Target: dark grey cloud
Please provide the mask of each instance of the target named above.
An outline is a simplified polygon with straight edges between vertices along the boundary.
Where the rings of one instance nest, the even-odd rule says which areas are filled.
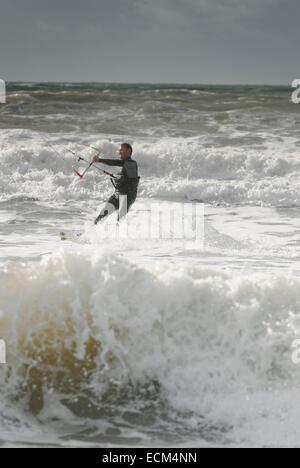
[[[297,50],[299,35],[300,3],[293,0],[50,0],[0,0],[0,77],[16,80],[121,81],[146,81],[250,83],[288,83],[299,75]]]

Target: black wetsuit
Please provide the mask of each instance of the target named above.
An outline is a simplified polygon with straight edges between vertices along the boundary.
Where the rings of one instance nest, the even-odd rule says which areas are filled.
[[[116,210],[119,210],[120,204],[120,195],[127,195],[127,211],[128,211],[137,198],[138,187],[140,179],[138,172],[138,166],[136,162],[131,157],[124,161],[123,160],[109,159],[100,159],[100,163],[110,166],[122,168],[119,174],[112,181],[115,187],[115,193],[109,198],[108,203],[114,206]],[[95,222],[98,222],[109,214],[105,211],[99,215]]]

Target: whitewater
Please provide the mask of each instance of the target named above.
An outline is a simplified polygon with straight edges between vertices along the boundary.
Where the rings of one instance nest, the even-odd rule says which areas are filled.
[[[284,87],[243,87],[235,86],[79,84],[65,83],[8,83],[7,103],[0,105],[0,337],[6,344],[6,364],[0,364],[0,439],[2,446],[227,446],[300,446],[299,403],[300,367],[292,359],[295,341],[300,337],[300,190],[299,160],[300,120],[297,106],[290,101],[291,90]],[[131,233],[154,222],[149,214],[155,205],[161,207],[162,215],[185,206],[196,208],[203,228],[201,242],[191,242],[171,236],[161,239],[143,237],[103,238],[103,227],[93,227],[93,220],[113,189],[109,179],[96,170],[90,170],[82,181],[74,175],[74,169],[84,170],[85,165],[72,153],[90,160],[97,147],[106,158],[117,158],[119,145],[124,141],[131,143],[140,169],[141,181],[138,200],[129,213],[127,221]],[[62,242],[59,237],[60,230],[85,233],[82,237]]]

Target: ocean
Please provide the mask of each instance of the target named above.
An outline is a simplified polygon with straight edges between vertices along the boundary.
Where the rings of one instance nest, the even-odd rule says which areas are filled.
[[[291,102],[291,88],[266,86],[227,86],[88,83],[7,83],[7,104],[0,104],[0,337],[6,351],[6,364],[0,364],[0,442],[1,446],[108,447],[216,447],[299,447],[300,433],[300,366],[294,363],[293,352],[300,336],[300,108]],[[123,141],[131,143],[141,176],[139,195],[127,218],[131,237],[103,237],[103,226],[94,227],[93,220],[113,190],[109,178],[92,167],[81,181],[73,172],[87,167],[78,157],[90,160],[97,150],[105,158],[118,158],[118,148]],[[203,219],[203,241],[191,243],[173,236],[134,236],[138,226],[152,229],[158,218],[149,217],[153,206],[162,207],[161,220],[173,208],[193,207]],[[59,231],[71,232],[69,240],[61,242]],[[71,233],[84,231],[80,239]]]

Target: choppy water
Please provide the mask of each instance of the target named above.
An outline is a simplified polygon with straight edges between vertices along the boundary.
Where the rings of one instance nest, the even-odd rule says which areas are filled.
[[[175,85],[51,84],[8,83],[7,104],[0,107],[0,337],[6,340],[8,364],[0,367],[0,438],[4,444],[79,445],[257,445],[262,446],[299,445],[299,369],[292,361],[292,343],[299,333],[300,242],[299,107],[290,102],[291,89],[282,87],[223,87]],[[88,159],[96,152],[82,145],[97,147],[107,157],[116,157],[119,144],[124,140],[132,142],[142,177],[139,200],[128,217],[129,225],[144,224],[152,203],[164,203],[164,210],[185,203],[205,204],[204,246],[191,248],[181,242],[144,240],[103,241],[91,226],[95,214],[112,189],[109,181],[94,169],[81,181],[72,174],[78,160],[69,150]],[[72,231],[87,229],[82,242],[60,243],[58,232],[63,228]]]

